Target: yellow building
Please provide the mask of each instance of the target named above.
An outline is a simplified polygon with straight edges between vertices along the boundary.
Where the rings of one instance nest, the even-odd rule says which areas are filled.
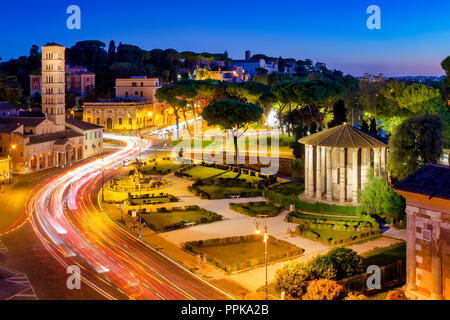
[[[123,102],[119,99],[106,102],[83,103],[83,121],[94,124],[103,126],[106,131],[137,131],[152,127],[164,125],[170,123],[172,117],[169,108],[165,108],[162,104],[156,103],[150,103],[150,101],[131,101]]]
[[[148,78],[144,76],[142,77],[134,77],[127,79],[116,79],[116,97],[125,98],[131,97],[134,98],[143,98],[147,99],[151,103],[155,103],[155,93],[157,89],[161,87],[160,83],[158,78]]]
[[[9,157],[0,157],[0,182],[1,184],[8,183],[10,179],[10,173],[11,173],[10,169],[10,164]]]

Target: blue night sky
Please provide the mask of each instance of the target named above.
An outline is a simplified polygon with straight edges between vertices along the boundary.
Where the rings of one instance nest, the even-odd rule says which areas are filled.
[[[144,49],[171,48],[181,51],[211,52],[223,53],[226,49],[232,58],[243,58],[245,50],[249,49],[253,53],[263,53],[270,56],[278,56],[317,60],[327,63],[329,68],[335,68],[347,73],[358,76],[365,72],[382,73],[388,76],[413,75],[443,75],[440,63],[450,52],[450,0],[333,0],[230,1],[129,0],[125,1],[83,0],[12,1],[2,1],[0,15],[0,37],[1,41],[0,56],[5,60],[27,54],[32,44],[42,45],[48,41],[55,41],[68,47],[81,40],[99,39],[108,44],[110,40],[137,45]],[[73,31],[66,29],[66,8],[72,4],[80,5],[82,15],[82,29]],[[366,8],[373,3],[381,7],[382,30],[368,30],[366,26]]]

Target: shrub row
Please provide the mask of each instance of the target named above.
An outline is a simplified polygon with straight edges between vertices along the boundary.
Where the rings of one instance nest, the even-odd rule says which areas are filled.
[[[236,271],[261,265],[265,262],[265,257],[250,259],[232,264],[227,264],[216,258],[204,254],[200,249],[201,247],[216,246],[223,246],[225,245],[261,241],[260,236],[254,235],[249,235],[247,236],[239,236],[224,238],[219,238],[187,242],[184,245],[185,250],[195,255],[199,255],[205,258],[210,263],[224,270],[229,274]],[[268,259],[269,262],[280,260],[299,255],[303,253],[303,249],[293,246],[289,246],[290,249],[285,252],[278,254],[269,254]],[[270,242],[277,244],[285,243],[284,241],[271,237],[270,238]]]

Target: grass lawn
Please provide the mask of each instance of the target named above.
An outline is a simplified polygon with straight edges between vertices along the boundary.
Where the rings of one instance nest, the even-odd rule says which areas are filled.
[[[148,227],[155,231],[165,231],[178,229],[183,228],[185,223],[193,223],[197,224],[214,222],[222,219],[222,217],[215,213],[207,211],[203,209],[199,208],[198,210],[178,210],[166,212],[149,213],[142,216]]]
[[[400,242],[402,243],[395,244],[388,247],[382,248],[376,248],[366,253],[362,254],[362,257],[366,266],[375,265],[381,266],[384,265],[388,265],[396,262],[399,260],[406,259],[406,242]]]
[[[299,195],[304,192],[304,184],[302,184],[295,182],[288,182],[290,183],[286,183],[280,184],[271,188],[271,191],[287,196],[295,194]]]
[[[210,178],[224,173],[227,172],[216,168],[200,166],[198,166],[190,170],[185,171],[184,173],[191,175],[193,180]]]
[[[164,173],[169,171],[170,169],[170,172],[174,172],[180,168],[185,164],[181,163],[177,163],[170,160],[158,160],[155,168],[155,163],[151,163],[146,165],[141,168],[141,172],[144,174],[151,175],[160,175],[162,171]]]
[[[246,268],[259,266],[264,264],[264,249],[265,245],[261,236],[250,235],[252,236],[206,240],[202,242],[198,241],[187,243],[187,249],[195,254],[201,254],[207,257],[209,261],[228,272],[238,271]],[[269,237],[268,247],[269,257],[269,262],[273,262],[279,260],[289,257],[297,256],[302,254],[303,250],[287,242]]]
[[[258,181],[262,180],[262,178],[256,176],[252,176],[247,174],[243,174],[243,172],[239,177],[239,179],[244,179],[249,182]],[[225,173],[217,177],[218,178],[235,178],[237,175],[237,173],[229,171],[230,172],[225,172]]]
[[[191,175],[193,180],[201,179],[205,179],[213,177],[216,178],[235,178],[237,175],[237,173],[230,171],[225,171],[220,169],[209,167],[202,166],[198,166],[190,170],[185,171],[184,173]],[[260,177],[252,176],[245,174],[241,174],[238,179],[244,179],[250,182],[262,180]]]
[[[311,228],[309,231],[304,232],[300,232],[300,236],[328,245],[336,243],[343,243],[351,241],[356,239],[360,233],[356,231],[332,230]],[[331,239],[334,243],[330,243],[329,239]],[[318,237],[312,234],[318,234]]]
[[[244,194],[250,191],[254,191],[256,192],[259,190],[254,188],[235,186],[227,186],[219,184],[214,184],[216,185],[206,185],[198,186],[198,187],[201,191],[205,192],[211,196],[211,199],[221,199],[228,198],[229,195],[239,195]],[[259,196],[263,195],[262,194],[262,190],[261,193]]]
[[[240,213],[250,216],[267,215],[270,217],[274,217],[280,214],[284,209],[284,207],[279,207],[269,203],[264,201],[260,202],[236,203],[230,203],[230,208]]]

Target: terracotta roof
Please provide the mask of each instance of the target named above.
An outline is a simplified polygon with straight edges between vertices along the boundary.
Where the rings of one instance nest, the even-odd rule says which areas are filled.
[[[83,137],[83,135],[74,131],[70,129],[67,129],[64,131],[54,133],[39,135],[30,136],[29,143],[27,144],[31,145],[38,144],[46,142],[55,141],[55,144],[59,145],[63,145],[67,142],[69,138],[79,137]]]
[[[66,121],[66,123],[74,126],[80,128],[78,129],[86,130],[90,130],[101,129],[104,127],[97,125],[93,124],[76,119],[68,118],[67,116]]]
[[[394,186],[393,189],[408,192],[429,196],[430,199],[435,197],[450,200],[450,166],[439,165],[435,164],[427,164]]]
[[[386,147],[388,144],[379,137],[375,137],[351,126],[347,124],[344,124],[339,126],[324,130],[315,134],[302,138],[298,142],[307,145],[330,147],[349,148],[377,148]]]

